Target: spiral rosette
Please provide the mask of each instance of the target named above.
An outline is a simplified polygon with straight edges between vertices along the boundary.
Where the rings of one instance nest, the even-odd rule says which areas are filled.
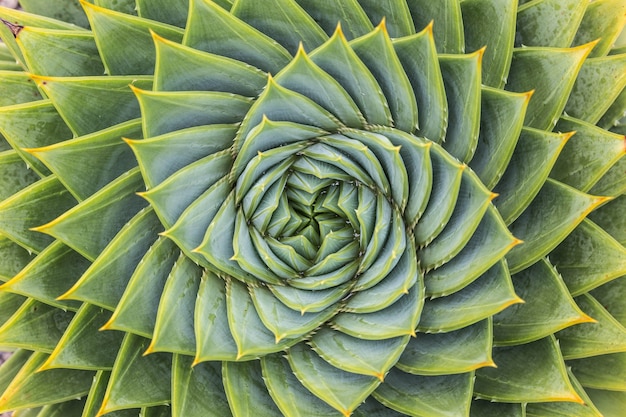
[[[624,0],[569,1],[445,0],[319,2],[304,0],[99,1],[57,8],[24,1],[24,8],[42,15],[0,9],[9,26],[0,32],[19,68],[0,69],[0,131],[5,138],[0,167],[12,180],[3,185],[0,206],[0,305],[0,346],[18,350],[0,372],[0,408],[36,415],[145,416],[483,416],[618,415],[626,401],[623,374],[626,366],[624,182],[626,57],[622,32],[626,7]]]

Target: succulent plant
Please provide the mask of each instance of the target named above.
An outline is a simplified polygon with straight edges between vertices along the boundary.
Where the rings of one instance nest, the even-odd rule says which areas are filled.
[[[626,407],[626,150],[626,69],[625,0],[406,0],[234,0],[66,0],[62,1],[22,0],[23,12],[0,7],[0,134],[0,344],[15,353],[0,369],[0,412],[15,410],[15,416],[177,416],[619,416]]]

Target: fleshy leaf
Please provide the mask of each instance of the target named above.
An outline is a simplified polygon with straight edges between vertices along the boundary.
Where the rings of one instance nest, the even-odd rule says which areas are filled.
[[[124,335],[120,332],[108,331],[98,331],[110,317],[110,312],[99,307],[85,303],[77,312],[56,347],[42,367],[44,369],[64,368],[94,370],[111,370]]]
[[[261,361],[263,373],[263,377],[268,390],[274,401],[283,414],[296,417],[339,417],[343,415],[315,396],[307,389],[300,382],[291,369],[288,361],[278,354],[264,356]]]
[[[202,269],[196,265],[187,257],[181,253],[171,270],[166,282],[161,298],[158,303],[159,307],[156,317],[155,328],[149,348],[149,352],[164,351],[182,353],[189,355],[195,355],[194,312],[197,295]]]
[[[559,340],[562,354],[566,360],[620,352],[626,352],[626,328],[617,321],[598,301],[588,294],[576,298],[577,304],[592,318],[597,321],[593,323],[585,323],[575,326],[567,328],[556,334]]]
[[[233,415],[239,417],[271,417],[279,415],[280,412],[267,390],[263,382],[262,367],[259,361],[244,362],[242,363],[226,361],[222,363],[222,374],[225,392]]]
[[[332,407],[338,410],[345,416],[349,415],[359,404],[365,400],[380,383],[379,379],[373,376],[358,375],[341,370],[329,364],[303,343],[301,343],[289,349],[287,357],[294,373],[305,387]]]
[[[80,397],[88,393],[94,373],[89,371],[82,371],[63,369],[56,369],[40,372],[36,372],[45,361],[49,355],[40,352],[32,354],[0,397],[0,412],[26,408],[35,408],[43,405],[63,402]]]
[[[96,40],[98,48],[108,75],[129,75],[152,74],[155,61],[155,51],[150,29],[165,37],[177,41],[181,41],[183,37],[183,31],[178,28],[154,21],[114,11],[96,6],[84,1],[83,5]]]
[[[493,352],[493,358],[498,368],[482,368],[476,371],[475,395],[481,398],[502,402],[525,402],[570,401],[580,403],[584,402],[575,391],[569,380],[563,360],[556,339],[552,336],[534,342],[516,346],[495,348]]]
[[[172,417],[205,417],[211,414],[227,417],[232,416],[222,381],[222,364],[218,362],[208,362],[196,364],[192,367],[192,358],[181,355],[174,355],[172,373],[172,400],[171,409]]]
[[[169,404],[171,397],[171,355],[167,354],[156,353],[146,356],[141,356],[148,345],[149,341],[138,336],[126,334],[113,368],[108,386],[98,416],[117,410],[164,404]]]
[[[418,324],[418,330],[424,332],[434,332],[451,331],[463,328],[486,318],[503,310],[510,305],[523,302],[515,293],[509,272],[505,262],[501,260],[472,283],[460,290],[448,296],[426,300],[423,311]]]
[[[626,274],[626,248],[616,241],[601,228],[586,218],[550,255],[550,259],[560,272],[570,292],[574,295],[578,295],[597,287],[611,280]]]
[[[468,415],[472,396],[472,388],[474,384],[474,376],[473,372],[455,375],[433,376],[423,376],[408,374],[394,368],[389,374],[384,383],[380,385],[373,395],[380,402],[390,408],[403,413],[428,417],[444,416],[449,417],[455,416]]]
[[[579,71],[585,59],[595,44],[586,44],[575,48],[546,48],[532,47],[515,49],[506,87],[507,90],[517,92],[526,92],[534,89],[534,93],[529,103],[525,119],[525,125],[539,129],[551,129],[562,113]]]
[[[507,258],[512,273],[518,272],[531,265],[554,249],[593,209],[607,200],[603,197],[597,197],[585,194],[573,188],[554,180],[547,180],[531,204],[517,220],[511,224],[510,229],[513,234],[524,241],[523,245],[512,249]]]
[[[515,291],[526,303],[514,305],[500,313],[494,317],[494,344],[499,345],[515,345],[529,342],[543,338],[559,330],[572,325],[592,321],[587,315],[582,312],[571,297],[563,281],[548,261],[543,259],[526,269],[514,275],[513,280]]]
[[[492,321],[488,319],[455,331],[444,333],[417,333],[416,337],[411,339],[402,354],[397,364],[397,368],[405,372],[417,375],[446,375],[464,373],[486,366],[495,366],[491,358],[492,342]]]

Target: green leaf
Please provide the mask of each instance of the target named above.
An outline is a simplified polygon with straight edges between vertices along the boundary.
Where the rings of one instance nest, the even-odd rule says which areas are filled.
[[[395,51],[385,25],[381,23],[375,30],[350,42],[350,46],[364,63],[379,83],[390,109],[394,127],[405,132],[411,133],[418,128],[418,110],[416,100],[409,80]],[[405,15],[409,16],[408,9]],[[403,9],[396,6],[396,9]]]
[[[206,231],[218,211],[230,193],[230,185],[225,179],[215,184],[211,187],[195,201],[189,205],[181,215],[176,223],[169,229],[162,233],[162,235],[174,241],[181,249],[185,254],[196,262],[204,266],[208,262],[200,255],[192,251],[198,247],[202,242]]]
[[[419,120],[417,134],[437,143],[441,144],[445,136],[448,122],[446,94],[433,36],[433,25],[429,24],[424,30],[414,35],[392,40],[396,53],[411,83],[417,104]]]
[[[581,67],[587,56],[595,44],[591,43],[574,48],[553,48],[531,47],[515,49],[506,87],[507,90],[521,93],[534,90],[527,109],[524,125],[543,130],[551,130],[562,113]]]
[[[566,116],[562,116],[555,128],[558,131],[576,131],[575,135],[567,142],[550,174],[552,178],[585,192],[592,188],[615,163],[626,154],[626,138],[622,135],[615,134],[583,121]]]
[[[29,298],[0,328],[0,346],[14,348],[19,348],[50,353],[59,340],[69,323],[75,313],[66,311],[44,304]]]
[[[88,198],[50,222],[34,229],[54,237],[63,242],[90,260],[94,260],[130,219],[145,206],[145,201],[135,194],[142,186],[141,176],[138,169],[134,169],[123,174],[118,178]]]
[[[437,268],[447,262],[460,252],[471,238],[490,205],[490,201],[494,198],[494,194],[489,191],[472,171],[463,169],[460,187],[454,209],[450,218],[440,234],[435,237],[426,247],[419,249],[417,253],[421,266],[426,270]]]
[[[584,294],[576,299],[577,303],[581,307],[583,311],[596,321],[592,323],[585,323],[564,329],[556,335],[559,339],[561,350],[565,359],[575,359],[620,352],[626,352],[626,328],[617,321],[598,301],[588,294]]]
[[[616,197],[622,194],[626,193],[626,176],[622,175],[626,166],[626,158],[623,157],[613,165],[607,172],[589,191],[591,193],[595,195],[613,196]]]
[[[604,308],[622,325],[626,327],[626,305],[622,302],[626,289],[626,279],[621,277],[591,291],[590,293],[595,299],[599,301]]]
[[[237,346],[229,327],[226,297],[226,285],[223,279],[212,273],[207,272],[202,277],[198,292],[198,299],[196,303],[195,315],[196,355],[194,365],[204,361],[214,361],[219,360],[232,361],[237,359]]]
[[[514,345],[531,342],[545,337],[559,330],[573,325],[593,321],[575,303],[557,272],[547,260],[543,259],[530,267],[514,275],[513,280],[515,291],[525,302],[521,304],[516,304],[494,316],[494,344],[499,345]]]
[[[464,22],[471,22],[464,26],[465,49],[469,52],[478,50],[485,46],[487,47],[483,56],[482,81],[484,85],[496,88],[502,88],[506,82],[506,77],[508,73],[512,56],[516,24],[517,5],[515,1],[507,0],[472,0],[461,2],[461,11]],[[484,30],[487,26],[490,30]]]
[[[111,331],[99,331],[110,317],[111,313],[99,307],[85,303],[78,311],[51,354],[43,365],[42,369],[66,368],[73,369],[97,370],[111,370],[122,341],[123,333]]]
[[[0,235],[0,281],[5,282],[9,281],[12,278],[19,272],[29,263],[35,258],[35,255],[15,243],[4,236]]]
[[[414,335],[422,308],[424,302],[423,287],[416,284],[405,294],[394,303],[388,307],[371,313],[355,313],[343,312],[336,315],[331,324],[331,327],[336,329],[356,338],[360,338],[368,340],[380,340],[409,335]],[[392,323],[389,320],[390,316],[394,318]]]
[[[249,64],[267,72],[276,73],[286,65],[291,59],[289,52],[266,35],[234,16],[214,1],[190,0],[190,6],[183,44],[192,48],[235,59]]]
[[[588,4],[577,0],[540,0],[524,2],[518,9],[515,42],[515,46],[541,46],[561,48],[569,47],[573,41]]]
[[[244,362],[242,363],[225,361],[222,365],[222,371],[224,387],[233,415],[237,417],[271,417],[280,415],[280,412],[276,405],[273,401],[265,386],[263,379],[261,363],[257,361]]]
[[[13,352],[5,361],[0,369],[0,393],[4,392],[32,354],[32,352],[25,350],[20,349]]]
[[[168,228],[173,225],[188,206],[212,186],[227,175],[232,165],[232,156],[229,149],[210,155],[184,167],[148,191],[140,193],[140,196],[146,199],[154,209],[164,226]]]
[[[95,417],[99,416],[98,412],[105,394],[110,377],[111,372],[107,371],[98,371],[93,379],[93,382],[87,398],[82,417]],[[128,409],[130,410],[121,410],[108,413],[108,416],[113,417],[136,417],[138,410]]]
[[[531,97],[531,93],[521,94],[513,94],[500,90],[482,88],[481,103],[481,114],[480,131],[476,151],[471,161],[470,165],[488,189],[493,189],[500,179],[507,168],[521,133],[526,108]]]
[[[103,328],[107,330],[119,330],[136,334],[146,337],[152,337],[159,304],[166,281],[179,255],[179,251],[171,241],[165,238],[159,238],[145,254],[137,266],[111,318]]]
[[[439,55],[439,63],[447,97],[448,111],[448,122],[445,139],[442,145],[450,154],[463,163],[469,162],[474,154],[478,142],[481,118],[481,84],[482,62],[484,51],[482,49],[471,54],[463,55]]]
[[[19,105],[3,107],[0,113],[0,132],[11,146],[34,171],[42,177],[49,174],[49,170],[37,159],[21,148],[35,148],[50,145],[72,137],[72,133],[49,100],[39,100],[34,102]]]
[[[156,56],[154,89],[158,91],[221,91],[249,97],[255,97],[259,95],[267,81],[267,74],[260,70],[233,59],[208,53],[184,46],[153,34],[156,50]]]
[[[491,319],[487,319],[454,331],[443,333],[417,333],[416,337],[411,339],[396,364],[397,368],[405,372],[417,375],[446,375],[464,373],[486,366],[495,366],[491,357],[492,343],[492,328]]]
[[[408,192],[404,210],[404,217],[406,222],[410,225],[414,225],[423,213],[429,201],[432,183],[432,168],[430,154],[431,142],[413,136],[395,129],[384,127],[372,127],[370,131],[383,135],[395,146],[400,148],[400,155],[402,159],[402,164],[406,170],[408,187]],[[345,214],[350,218],[350,213]]]
[[[416,244],[420,247],[426,246],[429,243],[442,231],[452,215],[454,208],[456,204],[463,176],[462,173],[466,166],[460,163],[437,145],[433,145],[430,149],[430,153],[432,165],[432,184],[430,197],[423,215],[419,219],[414,229]]]
[[[129,120],[140,117],[140,109],[134,94],[129,86],[144,88],[150,88],[152,84],[152,79],[144,76],[129,77],[125,76],[79,77],[52,77],[32,76],[38,85],[50,98],[61,116],[76,136],[86,135]],[[75,97],[84,97],[79,102]]]
[[[364,124],[364,118],[356,104],[350,96],[336,80],[314,63],[301,46],[296,54],[295,58],[276,76],[276,83],[309,98],[334,115],[346,125],[355,128],[361,128]]]
[[[128,75],[153,74],[155,59],[155,48],[150,31],[154,31],[160,35],[178,42],[183,39],[183,31],[178,28],[162,23],[99,7],[86,2],[82,2],[94,35],[107,75]]]
[[[619,417],[626,405],[626,393],[618,391],[597,390],[589,388],[584,389],[589,395],[594,404],[595,404],[604,416],[611,417]]]
[[[459,291],[447,296],[426,300],[418,325],[418,331],[429,333],[446,332],[461,329],[495,314],[514,304],[523,302],[515,293],[512,282],[505,262],[501,260],[473,282]]]
[[[325,289],[312,291],[308,290],[304,290],[288,286],[272,285],[268,286],[276,298],[290,308],[303,314],[307,312],[320,312],[336,303],[349,293],[353,283],[349,282],[342,285]]]
[[[588,195],[555,180],[549,179],[545,183],[536,197],[531,204],[510,227],[511,232],[516,236],[524,241],[523,245],[512,249],[507,258],[512,273],[516,273],[531,265],[549,253],[569,235],[586,216],[590,212],[596,207],[603,203],[607,198]]]
[[[423,287],[423,277],[418,267],[418,262],[415,255],[416,251],[413,239],[407,236],[407,244],[397,264],[378,282],[374,285],[368,288],[352,288],[352,294],[345,305],[342,307],[343,311],[355,313],[369,313],[386,308],[395,302],[401,297],[409,292],[409,289],[416,285],[420,288]],[[360,277],[356,284],[358,285]]]
[[[620,34],[626,21],[626,2],[623,0],[601,0],[590,3],[587,7],[581,23],[577,31],[572,45],[579,45],[599,39],[601,39],[591,54],[591,57],[597,57],[606,55]]]
[[[196,349],[194,329],[194,314],[197,295],[202,273],[202,269],[186,256],[181,253],[171,270],[166,282],[161,298],[158,304],[158,310],[151,343],[148,349],[149,352],[171,352],[182,353],[193,356]]]
[[[88,23],[83,10],[78,2],[74,0],[68,0],[52,3],[45,0],[25,0],[20,3],[21,6],[25,11],[38,14],[38,15],[50,17],[50,18],[84,27],[88,27]]]
[[[562,357],[559,351],[557,342],[553,335],[534,342],[516,346],[495,348],[493,352],[493,358],[498,368],[482,368],[476,371],[476,380],[474,392],[478,398],[501,402],[532,402],[559,401],[583,402],[570,383]]]
[[[126,145],[121,139],[122,136],[136,137],[141,135],[141,124],[139,120],[134,120],[94,133],[40,148],[26,150],[43,162],[59,179],[72,194],[80,201],[90,196],[127,171],[135,167],[137,162]]]
[[[344,415],[348,415],[355,409],[372,393],[381,382],[377,377],[360,375],[341,370],[329,364],[302,342],[289,349],[287,358],[295,375],[308,390]]]
[[[23,305],[26,300],[26,297],[11,293],[2,291],[0,294],[0,302],[3,307],[0,313],[0,326],[4,325],[17,310]]]
[[[167,1],[141,0],[136,0],[136,9],[139,15],[144,18],[177,26],[184,27],[188,16],[189,0],[185,0],[173,2]],[[223,3],[218,0],[218,4]],[[129,1],[129,3],[134,3],[133,1]]]
[[[227,417],[232,416],[222,381],[222,364],[218,362],[208,362],[192,365],[193,358],[176,354],[173,359],[172,378],[172,398],[171,409],[172,417],[205,417],[209,415],[217,415]]]
[[[299,5],[307,12],[328,35],[332,34],[337,27],[339,21],[343,31],[348,39],[356,38],[365,34],[372,30],[373,26],[364,10],[357,0],[351,0],[343,1],[339,3],[331,0],[296,0]]]
[[[236,133],[237,126],[229,124],[215,124],[207,126],[201,126],[188,128],[141,140],[125,140],[133,151],[137,160],[148,189],[157,185],[180,169],[204,157],[226,149],[231,145]],[[157,165],[154,161],[161,161]]]
[[[71,288],[90,265],[89,261],[59,241],[55,241],[47,247],[31,262],[27,265],[9,281],[0,287],[0,290],[5,290],[36,299],[47,304],[58,308],[74,310],[78,307],[80,303],[57,300],[57,298]]]
[[[522,242],[513,236],[507,228],[494,207],[489,205],[475,232],[461,251],[451,260],[439,268],[427,272],[424,279],[426,287],[426,294],[433,297],[439,297],[448,295],[461,289],[472,282],[500,260],[513,248]]]
[[[104,68],[97,49],[93,34],[85,31],[75,31],[29,27],[25,27],[20,32],[16,40],[21,49],[30,73],[45,76],[86,76],[91,75],[95,76],[104,74]]]
[[[314,351],[330,364],[344,371],[364,375],[374,376],[382,381],[389,370],[395,365],[410,339],[410,335],[382,340],[370,340],[353,337],[341,332],[333,330],[324,326],[311,337],[310,344]]]
[[[591,220],[619,242],[622,246],[626,246],[626,217],[619,215],[625,212],[626,208],[626,196],[620,196],[603,205],[591,213],[588,217]]]
[[[374,398],[386,406],[405,414],[428,417],[450,417],[468,415],[472,396],[472,389],[474,378],[473,372],[455,375],[433,376],[423,376],[408,374],[394,368],[389,374],[385,381],[373,394]]]
[[[590,58],[583,64],[565,108],[566,113],[571,116],[593,124],[597,123],[614,102],[626,85],[626,53],[599,58]]]
[[[141,109],[144,137],[149,138],[187,128],[204,125],[240,123],[251,106],[252,99],[228,93],[196,91],[192,92],[166,92],[142,90],[133,88]]]
[[[310,59],[341,85],[355,102],[368,123],[391,126],[391,115],[387,101],[379,84],[367,67],[350,46],[339,26],[330,39],[310,54]]]
[[[296,338],[304,336],[320,326],[333,316],[337,310],[338,306],[330,306],[319,312],[303,312],[288,307],[273,295],[270,290],[261,286],[251,287],[249,289],[255,308],[264,326],[273,333],[277,342],[286,338]]]
[[[93,4],[102,7],[124,13],[132,15],[137,15],[136,4],[135,0],[93,0]]]
[[[493,190],[498,195],[493,202],[507,225],[513,222],[528,206],[539,192],[550,172],[562,148],[573,133],[558,134],[530,128],[523,128],[520,135],[510,161],[502,177]]]
[[[600,389],[616,391],[626,391],[626,383],[623,377],[626,371],[626,352],[615,353],[568,361],[568,366],[571,366],[573,373],[583,386],[595,389]]]
[[[252,0],[238,0],[233,4],[230,13],[270,37],[292,54],[296,53],[299,43],[303,44],[304,48],[310,50],[317,47],[325,41],[328,37],[324,31],[317,24],[294,0],[268,0],[262,3]]]
[[[58,20],[36,14],[12,9],[4,6],[0,11],[0,17],[14,25],[23,27],[28,26],[43,28],[67,30],[75,30],[80,29],[75,25]],[[10,28],[3,24],[0,27],[0,36],[10,52],[18,63],[23,64],[23,57],[19,48],[16,42],[14,34]]]
[[[286,121],[275,121],[271,120],[267,117],[263,117],[258,125],[253,127],[249,133],[244,137],[242,135],[242,142],[238,144],[239,148],[232,170],[231,177],[238,179],[253,159],[263,153],[287,145],[300,143],[307,144],[317,137],[327,134],[325,130],[312,126]],[[248,191],[246,186],[242,189],[239,185],[237,188],[239,198],[243,198],[243,193]]]
[[[228,314],[228,321],[231,332],[237,347],[237,359],[245,357],[258,357],[283,350],[290,345],[294,344],[297,340],[287,339],[281,339],[273,334],[269,329],[265,327],[254,306],[252,298],[246,285],[236,280],[229,280],[226,285],[226,302]]]
[[[94,372],[63,369],[36,372],[42,364],[47,359],[48,355],[37,351],[31,355],[0,397],[0,412],[4,412],[19,409],[39,407],[48,404],[60,403],[84,396],[89,390],[93,378]]]
[[[279,354],[264,356],[261,360],[263,375],[267,388],[272,398],[283,414],[296,417],[338,417],[343,415],[315,396],[307,389],[302,385],[291,369],[288,361]]]
[[[0,203],[0,232],[29,251],[37,253],[44,249],[54,239],[34,230],[39,226],[52,220],[67,210],[75,204],[75,200],[53,174],[34,183],[8,198]]]
[[[470,417],[480,417],[484,416],[497,417],[527,417],[526,408],[526,404],[508,403],[499,403],[488,401],[475,399],[471,404],[470,413]]]
[[[367,14],[372,24],[377,25],[384,21],[389,31],[390,36],[395,37],[407,36],[415,33],[415,29],[409,9],[404,2],[396,2],[392,0],[360,0],[361,5]]]
[[[251,275],[240,266],[235,255],[233,244],[233,238],[235,235],[235,226],[237,215],[237,210],[235,204],[234,193],[231,192],[219,209],[213,220],[207,229],[202,243],[193,252],[200,254],[211,264],[213,269],[217,268],[217,270],[222,271],[235,278],[247,282],[257,282],[257,278]]]
[[[530,417],[544,417],[574,415],[582,417],[602,417],[602,415],[591,401],[586,391],[580,384],[568,367],[568,376],[576,392],[584,402],[583,404],[579,403],[558,401],[554,402],[550,402],[534,403],[528,404],[526,415]]]
[[[447,0],[435,2],[428,0],[416,0],[408,3],[413,20],[417,30],[425,27],[433,21],[436,22],[433,29],[435,42],[438,53],[455,54],[464,53],[464,25],[460,6],[460,2],[453,0]]]
[[[4,71],[0,71],[0,106],[6,106],[20,104],[42,99],[36,85],[27,73],[15,71]]]
[[[626,274],[626,248],[616,241],[601,228],[586,218],[550,255],[551,260],[563,276],[565,283],[572,294],[577,295],[584,293],[605,283]]]
[[[147,356],[142,356],[149,342],[148,340],[128,333],[125,337],[115,362],[103,401],[98,416],[112,411],[165,404],[169,404],[171,397],[171,372],[172,360],[169,354],[154,353]]]

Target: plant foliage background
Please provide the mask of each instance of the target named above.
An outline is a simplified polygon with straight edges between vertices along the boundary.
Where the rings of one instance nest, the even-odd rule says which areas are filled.
[[[16,409],[15,416],[378,416],[619,416],[626,407],[626,332],[625,165],[626,55],[625,0],[406,0],[315,0],[136,0],[55,1],[22,0],[23,12],[1,7],[0,75],[0,347],[16,352],[0,369],[0,412]]]

